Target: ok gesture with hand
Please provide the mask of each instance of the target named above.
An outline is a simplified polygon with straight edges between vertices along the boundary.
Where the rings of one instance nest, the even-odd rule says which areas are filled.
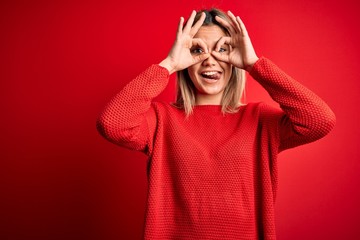
[[[227,15],[231,18],[232,24],[230,24],[226,21],[220,17],[216,16],[216,20],[224,27],[227,29],[231,36],[225,36],[220,39],[219,40],[216,45],[216,51],[213,51],[212,54],[215,58],[221,61],[230,63],[236,67],[242,69],[249,71],[255,62],[259,59],[256,54],[244,24],[238,16],[236,18],[229,10]],[[219,50],[223,44],[227,44],[231,46],[229,54],[223,54],[219,52]]]
[[[204,60],[209,57],[209,55],[206,44],[200,39],[194,37],[202,25],[205,19],[205,13],[203,13],[197,22],[192,26],[194,22],[196,11],[193,11],[187,22],[183,28],[184,18],[181,17],[179,23],[177,32],[176,39],[166,59],[164,59],[159,65],[168,69],[170,74],[174,72],[182,70],[192,65]],[[196,55],[190,53],[193,46],[198,46],[205,51],[205,53]]]

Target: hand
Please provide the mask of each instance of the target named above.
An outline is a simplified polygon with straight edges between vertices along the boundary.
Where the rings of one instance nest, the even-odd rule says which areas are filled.
[[[182,16],[179,23],[175,42],[172,47],[166,59],[161,62],[160,65],[168,69],[170,74],[174,72],[182,70],[192,65],[204,60],[209,57],[208,49],[205,43],[200,39],[194,37],[202,25],[205,19],[205,13],[202,13],[200,19],[196,22],[194,26],[192,27],[196,13],[196,11],[193,11],[186,24],[183,28],[184,19]],[[192,55],[191,50],[192,46],[198,46],[205,51],[201,54]]]
[[[243,69],[250,71],[254,63],[259,59],[256,54],[244,24],[238,16],[236,18],[229,10],[228,15],[233,23],[231,25],[226,21],[220,17],[216,16],[216,20],[223,26],[227,29],[231,36],[225,36],[219,39],[216,45],[216,51],[212,51],[213,56],[220,61],[226,62],[231,64],[238,68]],[[230,51],[228,54],[220,53],[219,50],[224,43],[230,45]]]

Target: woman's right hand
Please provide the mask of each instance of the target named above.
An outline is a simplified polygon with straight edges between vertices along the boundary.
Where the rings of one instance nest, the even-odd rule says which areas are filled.
[[[168,69],[169,73],[171,74],[174,72],[182,70],[192,65],[204,60],[210,56],[206,44],[200,39],[194,37],[202,25],[205,19],[205,13],[203,13],[198,21],[192,27],[196,13],[196,11],[193,11],[184,27],[183,28],[184,18],[181,16],[177,32],[176,39],[168,55],[159,65]],[[195,45],[202,49],[205,52],[201,54],[192,54],[191,50]]]

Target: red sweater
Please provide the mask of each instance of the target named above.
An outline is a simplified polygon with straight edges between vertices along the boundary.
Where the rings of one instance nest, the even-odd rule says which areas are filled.
[[[239,112],[223,115],[220,106],[213,105],[195,106],[192,114],[186,119],[184,111],[166,103],[152,102],[152,99],[162,92],[168,83],[169,75],[168,71],[158,65],[153,65],[139,75],[114,97],[101,114],[98,121],[98,129],[103,136],[112,142],[131,149],[142,151],[148,155],[148,193],[144,235],[144,239],[275,239],[274,203],[277,187],[277,155],[282,150],[314,141],[326,135],[335,125],[335,116],[326,104],[316,95],[287,75],[266,58],[260,58],[253,67],[250,73],[269,93],[274,100],[280,104],[281,109],[274,108],[262,103],[250,103],[240,108]]]

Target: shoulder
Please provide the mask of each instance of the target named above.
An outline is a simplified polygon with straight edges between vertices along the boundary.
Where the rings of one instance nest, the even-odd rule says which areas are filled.
[[[257,112],[260,114],[264,113],[265,114],[269,112],[278,112],[282,110],[280,108],[269,104],[264,102],[250,102],[240,107],[241,110],[242,108],[244,112],[245,111]]]
[[[174,103],[161,101],[155,101],[151,103],[152,105],[152,107],[157,114],[158,115],[163,116],[172,115],[170,116],[177,115],[184,116],[184,110],[181,108],[176,106]]]
[[[277,119],[281,118],[284,114],[283,110],[279,107],[263,102],[252,102],[247,104],[242,107],[240,107],[244,109],[242,111],[247,113],[254,117],[258,118],[261,121],[266,121],[272,119]]]

